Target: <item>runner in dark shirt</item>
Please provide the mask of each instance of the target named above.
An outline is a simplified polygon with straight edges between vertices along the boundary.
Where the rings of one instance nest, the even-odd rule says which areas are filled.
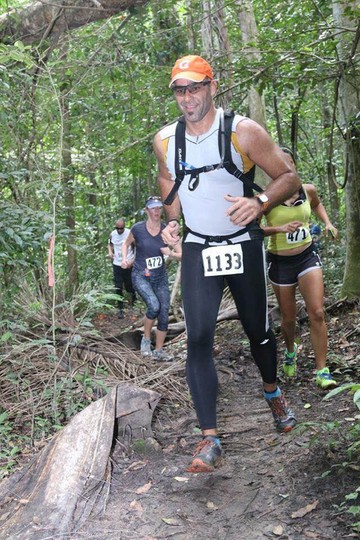
[[[141,343],[141,353],[145,356],[152,356],[155,360],[164,361],[170,360],[169,356],[164,352],[163,347],[168,328],[168,315],[170,304],[170,294],[164,256],[161,249],[166,247],[160,234],[166,225],[161,222],[162,203],[160,198],[152,196],[147,199],[145,209],[147,216],[146,221],[137,223],[131,228],[130,233],[123,245],[122,250],[123,259],[122,267],[127,268],[127,251],[133,242],[135,246],[135,258],[132,273],[133,287],[146,304],[146,313],[144,319],[144,333]],[[155,351],[151,350],[151,331],[157,318]]]

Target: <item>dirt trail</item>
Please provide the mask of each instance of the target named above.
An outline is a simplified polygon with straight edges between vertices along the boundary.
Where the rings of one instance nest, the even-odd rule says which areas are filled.
[[[271,414],[262,396],[260,377],[249,355],[244,337],[239,331],[237,321],[219,324],[215,349],[220,382],[218,417],[224,455],[223,465],[213,473],[192,475],[183,471],[199,438],[194,412],[170,405],[163,407],[155,420],[154,433],[160,446],[127,455],[120,452],[114,457],[114,474],[109,503],[103,516],[89,521],[83,529],[69,538],[73,540],[90,539],[102,540],[129,539],[154,540],[175,538],[179,540],[260,540],[265,538],[334,540],[359,537],[349,529],[341,516],[337,517],[333,505],[342,503],[345,494],[355,490],[359,483],[354,472],[327,473],[334,458],[328,447],[308,446],[308,442],[317,429],[297,430],[285,435],[279,434],[274,429]],[[343,393],[336,400],[322,401],[323,395],[314,384],[311,363],[307,359],[305,346],[300,355],[299,377],[294,384],[279,381],[300,422],[318,422],[339,420],[345,423],[353,421],[355,412],[350,397]],[[239,354],[239,344],[242,340],[244,345]]]

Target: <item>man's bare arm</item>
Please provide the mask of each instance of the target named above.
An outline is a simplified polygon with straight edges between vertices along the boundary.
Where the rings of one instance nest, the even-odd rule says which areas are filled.
[[[108,245],[108,256],[113,259],[114,257],[114,249],[113,244],[109,238]]]
[[[245,118],[237,124],[236,135],[239,145],[252,162],[258,166],[271,178],[271,182],[267,185],[264,191],[269,200],[269,208],[276,206],[289,198],[300,188],[301,184],[295,168],[288,156],[279,148],[263,128],[255,122],[247,118]],[[261,215],[262,211],[261,205],[256,198],[247,198],[226,196],[225,199],[234,204],[228,209],[228,215],[233,223],[240,226],[244,226]]]
[[[294,165],[292,161],[288,155],[284,153],[268,134],[265,129],[255,122],[247,118],[238,124],[236,134],[240,146],[252,161],[264,171],[272,180],[266,187],[265,192],[269,199],[270,203],[270,208],[276,206],[289,198],[302,186]]]

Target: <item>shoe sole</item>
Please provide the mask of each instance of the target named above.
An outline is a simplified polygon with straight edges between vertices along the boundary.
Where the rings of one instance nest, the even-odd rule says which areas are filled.
[[[293,428],[294,430],[295,425],[293,426],[288,426],[284,428],[280,429],[277,428],[277,431],[280,433],[286,433],[290,432]]]
[[[318,383],[317,384],[318,388],[324,390],[326,390],[332,387],[333,387],[333,388],[337,386],[337,383],[333,381],[331,382],[330,382],[324,386]]]
[[[214,472],[216,468],[217,468],[221,465],[222,459],[218,460],[215,466],[207,464],[200,459],[199,458],[195,458],[192,462],[185,470],[187,472],[196,474],[197,473],[207,473]]]
[[[280,433],[287,433],[294,429],[297,424],[297,420],[294,419],[293,421],[293,425],[288,425],[283,427],[281,426],[277,426],[275,425],[276,430]]]
[[[154,362],[161,363],[169,363],[173,361],[173,359],[169,359],[157,358],[153,356],[152,355],[152,359]]]

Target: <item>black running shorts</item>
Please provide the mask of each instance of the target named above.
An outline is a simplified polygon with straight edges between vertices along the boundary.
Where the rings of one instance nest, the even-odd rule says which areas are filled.
[[[298,281],[298,278],[310,271],[317,269],[321,269],[322,265],[319,255],[315,250],[312,244],[305,250],[299,254],[291,256],[284,256],[267,252],[268,272],[268,276],[271,283],[281,286],[289,286],[296,285]]]

